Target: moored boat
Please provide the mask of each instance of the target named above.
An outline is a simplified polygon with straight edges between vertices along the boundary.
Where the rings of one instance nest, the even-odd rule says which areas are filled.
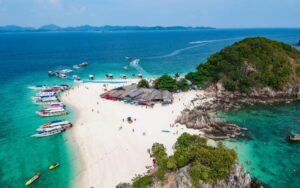
[[[300,141],[300,134],[292,134],[288,136],[288,140],[291,141]]]
[[[92,80],[94,80],[94,75],[89,75],[89,79]]]
[[[46,109],[40,110],[36,112],[37,114],[43,117],[51,117],[56,116],[67,115],[68,113],[68,112],[64,110],[66,109],[61,108],[58,108],[54,109]]]
[[[58,163],[54,163],[56,164],[53,164],[49,166],[49,170],[52,170],[58,167],[59,167],[60,164]]]
[[[68,121],[59,120],[55,120],[53,121],[52,121],[48,123],[41,125],[40,128],[49,128],[59,126],[64,126],[68,128],[72,127],[72,124]]]
[[[51,76],[53,76],[57,74],[53,71],[48,71],[48,75]]]
[[[27,87],[30,89],[37,90],[42,90],[47,89],[47,86],[43,85],[37,85],[35,86],[31,86]]]
[[[61,73],[59,73],[58,77],[64,79],[68,78],[67,77],[65,74]]]
[[[80,67],[84,67],[88,66],[88,63],[87,62],[83,62],[79,64]]]
[[[69,69],[64,69],[59,71],[57,71],[61,74],[67,74],[73,72],[73,70]]]
[[[73,75],[72,77],[74,80],[78,80],[79,82],[80,78],[78,75]]]
[[[39,172],[35,174],[32,178],[28,180],[25,184],[27,186],[31,184],[35,181],[40,177],[40,173]]]
[[[36,134],[32,135],[32,137],[45,137],[50,136],[61,133],[65,131],[65,129],[58,129],[60,130],[56,130],[48,132],[40,132]]]
[[[39,132],[49,132],[57,130],[66,129],[70,129],[72,126],[72,124],[64,124],[62,125],[58,125],[50,127],[41,127],[37,129],[35,129]]]
[[[80,66],[76,65],[73,65],[73,69],[80,69]]]
[[[56,103],[44,106],[47,108],[58,107],[62,107],[62,108],[66,106],[64,104],[60,102],[61,103]]]

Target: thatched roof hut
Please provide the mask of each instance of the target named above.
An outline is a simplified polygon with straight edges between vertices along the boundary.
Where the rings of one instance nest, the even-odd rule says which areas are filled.
[[[173,101],[173,97],[172,93],[166,90],[162,91],[156,89],[150,88],[151,89],[145,88],[139,88],[134,84],[135,85],[130,85],[116,88],[101,95],[101,97],[107,96],[108,95],[115,98],[121,99],[128,99],[141,101],[146,102],[161,102],[165,104],[172,103]]]

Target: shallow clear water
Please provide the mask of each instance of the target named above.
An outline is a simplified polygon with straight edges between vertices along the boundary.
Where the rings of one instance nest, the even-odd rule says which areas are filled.
[[[229,122],[233,122],[249,129],[246,133],[252,138],[248,140],[243,139],[237,140],[226,141],[226,145],[235,149],[238,153],[239,158],[242,163],[251,174],[271,187],[299,187],[300,179],[300,143],[295,143],[289,142],[286,138],[291,132],[300,133],[300,103],[296,104],[280,104],[272,106],[250,107],[246,107],[238,111],[233,111],[220,115]],[[247,161],[251,161],[251,164],[247,164]]]
[[[117,77],[121,74],[141,73],[147,76],[154,76],[164,74],[184,73],[195,69],[198,64],[204,62],[207,57],[226,46],[247,36],[264,36],[292,44],[300,39],[300,29],[226,29],[224,30],[182,31],[166,32],[131,32],[109,33],[88,32],[84,33],[72,32],[66,33],[62,32],[46,33],[14,33],[0,34],[0,108],[0,160],[1,164],[0,173],[0,183],[2,187],[23,187],[26,180],[30,178],[39,170],[42,174],[40,178],[32,187],[70,187],[77,174],[73,173],[75,157],[69,147],[68,133],[51,137],[38,139],[30,137],[39,125],[53,119],[38,117],[34,112],[40,108],[31,102],[31,96],[35,93],[28,89],[29,85],[71,83],[73,82],[47,76],[47,71],[64,67],[69,68],[83,61],[88,61],[90,65],[74,73],[85,79],[91,74],[95,75],[96,79],[101,78],[106,74],[112,73]],[[132,66],[125,60],[125,56],[141,58],[139,66]],[[61,167],[53,171],[47,170],[48,166],[56,162],[61,163]],[[278,144],[276,139],[273,146],[274,150],[282,151],[285,145]],[[256,146],[252,144],[247,150],[251,157]],[[277,165],[276,159],[271,158],[270,164]],[[259,175],[269,177],[268,173],[262,171]],[[130,66],[128,71],[122,70],[125,65]],[[246,141],[238,141],[241,146]],[[286,163],[293,159],[285,158]],[[72,119],[73,114],[65,118]],[[300,183],[300,179],[296,179],[295,183]],[[283,178],[282,182],[291,180]]]

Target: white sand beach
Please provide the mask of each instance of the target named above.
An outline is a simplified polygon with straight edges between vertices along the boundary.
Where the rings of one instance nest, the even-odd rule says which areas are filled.
[[[147,172],[146,166],[152,166],[152,161],[147,150],[153,143],[158,142],[165,145],[169,154],[173,152],[172,146],[176,141],[177,137],[184,132],[199,134],[199,131],[187,129],[182,125],[171,127],[169,126],[174,123],[176,118],[180,113],[196,95],[196,91],[191,91],[184,93],[174,94],[174,100],[173,104],[165,106],[157,104],[152,108],[127,104],[119,101],[113,101],[101,99],[99,95],[103,92],[103,84],[95,83],[83,83],[64,93],[61,98],[64,103],[76,111],[75,125],[70,131],[71,136],[70,140],[75,148],[76,157],[79,161],[79,166],[75,176],[76,182],[73,184],[81,188],[88,188],[92,187],[97,188],[106,188],[114,187],[121,182],[130,182],[133,177],[138,174],[142,174]],[[125,120],[129,116],[137,120],[130,124]],[[119,84],[108,84],[108,90],[121,85]],[[167,130],[171,132],[162,132],[162,130]]]

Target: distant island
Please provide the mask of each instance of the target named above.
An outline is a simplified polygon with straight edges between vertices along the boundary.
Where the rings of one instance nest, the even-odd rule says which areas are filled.
[[[0,32],[41,32],[68,31],[75,31],[86,32],[90,31],[105,32],[109,32],[130,31],[166,31],[187,30],[193,30],[212,29],[216,29],[212,27],[202,27],[204,26],[196,27],[174,26],[162,27],[164,26],[113,26],[109,25],[101,26],[95,26],[85,25],[81,26],[63,27],[58,26],[53,24],[48,24],[50,25],[45,25],[38,28],[30,27],[26,27],[18,26],[14,25],[0,26]]]

